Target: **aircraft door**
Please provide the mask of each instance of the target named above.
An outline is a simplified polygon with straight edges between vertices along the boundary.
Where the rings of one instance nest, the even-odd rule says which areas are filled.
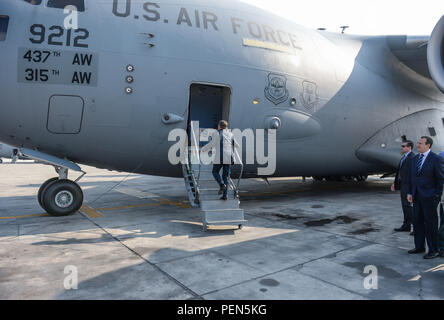
[[[221,120],[229,120],[231,100],[231,88],[224,86],[202,84],[192,84],[190,88],[190,100],[189,107],[188,128],[190,128],[190,123],[193,121],[198,121],[200,130],[209,129],[217,129],[218,122]]]

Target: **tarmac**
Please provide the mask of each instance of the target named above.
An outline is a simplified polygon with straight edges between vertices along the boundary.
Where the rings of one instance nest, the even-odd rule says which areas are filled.
[[[206,233],[202,228],[202,216],[200,210],[189,205],[183,179],[176,179],[115,172],[88,167],[82,167],[88,174],[79,181],[86,199],[80,212],[66,217],[50,217],[40,208],[36,196],[39,187],[46,180],[57,175],[52,167],[19,160],[16,164],[0,164],[0,299],[142,299],[295,300],[413,299],[417,300],[444,299],[444,258],[425,260],[422,255],[410,255],[406,252],[414,247],[413,237],[406,233],[397,233],[392,229],[400,226],[403,220],[399,194],[389,191],[394,179],[371,176],[367,182],[316,182],[299,178],[270,179],[270,185],[259,179],[242,180],[240,191],[241,206],[248,222],[241,230],[228,226],[211,227]],[[70,171],[70,179],[75,180],[78,175]]]

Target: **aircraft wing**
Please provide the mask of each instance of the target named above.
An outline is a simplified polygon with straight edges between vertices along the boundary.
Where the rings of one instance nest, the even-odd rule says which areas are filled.
[[[443,55],[444,41],[444,15],[443,15],[433,31],[430,37],[426,37],[416,36],[412,37],[406,36],[389,36],[386,38],[389,47],[395,56],[404,64],[422,76],[432,79],[440,90],[444,93],[444,59]]]
[[[398,59],[401,62],[414,71],[423,76],[432,79],[429,69],[427,57],[427,49],[430,38],[429,36],[387,36],[387,42],[392,52]]]

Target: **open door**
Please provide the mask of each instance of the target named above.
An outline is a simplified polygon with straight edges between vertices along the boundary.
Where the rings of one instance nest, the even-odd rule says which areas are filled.
[[[188,123],[192,121],[199,121],[200,128],[208,128],[217,129],[217,125],[220,120],[229,120],[230,109],[231,91],[229,87],[211,85],[201,84],[192,84],[190,88],[189,118]]]

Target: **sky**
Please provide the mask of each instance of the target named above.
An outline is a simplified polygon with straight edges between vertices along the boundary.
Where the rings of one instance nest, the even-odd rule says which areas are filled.
[[[374,35],[404,34],[409,35],[430,35],[435,25],[444,14],[444,0],[329,0],[242,0],[242,1],[273,12],[288,19],[292,20],[300,25],[315,29],[323,27],[332,32],[341,32],[340,26],[347,25],[351,27],[345,32],[351,34]]]

